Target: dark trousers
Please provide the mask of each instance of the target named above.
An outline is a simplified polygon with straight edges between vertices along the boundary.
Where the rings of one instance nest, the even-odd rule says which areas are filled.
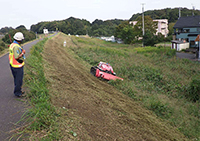
[[[11,70],[14,78],[14,95],[16,96],[20,96],[22,94],[21,89],[23,82],[23,73],[24,75],[23,67],[19,68],[14,68],[10,65]]]

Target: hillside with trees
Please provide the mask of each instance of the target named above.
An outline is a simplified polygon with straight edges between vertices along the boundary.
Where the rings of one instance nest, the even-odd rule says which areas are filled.
[[[143,41],[145,46],[153,46],[157,43],[165,41],[170,41],[172,37],[166,38],[160,33],[159,32],[157,36],[156,34],[157,24],[157,22],[153,21],[150,16],[144,16],[145,33],[144,37],[143,35],[142,28],[142,16],[140,16],[135,20],[138,21],[134,26],[127,21],[124,22],[120,24],[116,27],[115,36],[115,37],[119,38],[123,40],[125,44],[140,43]],[[140,37],[143,37],[143,38],[145,40],[140,40],[143,39]]]
[[[127,21],[127,20],[114,19],[110,20],[102,21],[104,20],[97,19],[91,23],[88,21],[84,19],[80,19],[72,17],[69,18],[64,20],[59,21],[45,22],[40,22],[36,24],[31,26],[31,31],[35,32],[36,33],[43,33],[43,29],[46,28],[50,31],[56,31],[58,30],[66,34],[77,35],[86,35],[98,37],[101,36],[110,36],[115,35],[115,37],[121,38],[125,41],[124,42],[129,44],[132,43],[137,42],[139,37],[141,37],[141,32],[142,34],[141,28],[139,24],[140,22],[136,25],[135,32],[136,33],[132,33],[133,30],[132,30],[130,25],[127,25],[128,21],[135,21],[136,20],[141,21],[141,17],[142,13],[136,13],[138,14],[133,14],[131,18]],[[145,23],[146,25],[150,25],[153,19],[168,19],[169,26],[169,33],[167,38],[166,39],[160,35],[152,40],[156,41],[155,42],[150,44],[151,46],[157,42],[168,41],[172,40],[173,28],[173,27],[177,20],[179,16],[179,8],[164,8],[166,9],[154,10],[149,10],[145,12],[144,13],[145,17],[148,18]],[[183,16],[200,15],[200,11],[198,10],[189,9],[185,8],[181,8],[181,16]],[[145,38],[148,39],[148,37],[154,35],[154,32],[150,32],[149,33],[149,29],[147,35],[145,35]],[[126,29],[119,29],[125,26],[126,25]],[[149,44],[148,40],[146,40],[146,44]],[[118,33],[122,31],[124,33]],[[128,35],[133,36],[131,37],[127,36]],[[121,37],[124,36],[125,35],[126,34],[126,37]]]
[[[124,42],[129,44],[132,43],[140,42],[143,40],[139,40],[139,37],[143,37],[145,46],[153,46],[157,43],[161,42],[170,41],[172,40],[172,36],[173,32],[174,32],[173,27],[179,17],[179,8],[173,8],[175,9],[167,8],[166,9],[156,10],[151,10],[144,12],[145,18],[144,16],[145,33],[144,37],[142,34],[142,13],[138,13],[133,15],[130,19],[129,21],[138,21],[136,25],[135,25],[133,29],[129,27],[131,26],[129,25],[128,21],[126,25],[124,25],[124,23],[122,23],[117,27],[115,33],[115,37],[121,38]],[[168,19],[168,26],[169,32],[168,37],[165,38],[162,34],[155,35],[155,33],[157,26],[155,22],[152,21],[155,19]],[[186,8],[180,8],[181,17],[182,16],[187,16],[196,15],[200,15],[200,11],[198,10],[190,10]]]
[[[45,28],[49,30],[50,31],[54,31],[58,30],[64,33],[68,34],[77,35],[75,34],[82,35],[87,33],[87,31],[90,32],[90,22],[86,20],[83,19],[83,20],[77,18],[71,17],[70,18],[60,21],[45,22],[41,22],[37,24],[31,26],[31,31],[36,32],[40,34],[41,33],[43,33],[43,29]]]
[[[175,8],[171,9],[172,8],[165,8],[167,9],[153,10],[149,10],[144,12],[145,17],[146,16],[150,16],[153,20],[156,19],[168,19],[169,24],[170,23],[172,23],[176,22],[179,16],[179,8]],[[184,8],[181,8],[181,15],[182,17],[191,16],[194,14],[195,15],[200,15],[200,10],[196,10]],[[143,14],[141,13],[136,13],[138,14],[133,14],[131,18],[130,17],[130,21],[134,21],[135,20],[140,16]]]
[[[9,31],[15,29],[11,27],[4,27],[0,29],[0,34],[5,34],[9,32]]]
[[[91,36],[110,36],[114,35],[116,28],[122,22],[126,20],[116,19],[108,20],[102,21],[104,20],[97,19],[91,23],[85,19],[80,19],[72,17],[69,18],[64,20],[56,21],[44,22],[40,22],[36,24],[31,26],[31,31],[39,33],[43,33],[43,29],[46,28],[50,31],[54,31],[58,30],[63,32],[64,33],[74,35],[78,34],[79,35],[85,35],[87,34]],[[179,16],[179,8],[173,8],[175,9],[167,8],[166,9],[154,10],[149,10],[145,12],[144,11],[145,16],[149,16],[152,19],[168,19],[170,30],[173,29],[174,24],[177,20]],[[198,10],[192,10],[185,8],[181,8],[181,16],[190,16],[194,14],[195,15],[200,15],[200,11]],[[135,20],[143,14],[141,13],[136,13],[138,14],[133,14],[129,21],[133,21]],[[171,30],[169,34],[173,34]],[[171,27],[170,23],[171,24],[173,25]]]
[[[104,21],[96,19],[93,23],[92,21],[91,28],[91,35],[94,36],[110,36],[114,35],[114,33],[116,29],[116,28],[123,20],[118,19],[108,20]]]
[[[88,21],[84,19],[80,19],[72,17],[69,18],[64,20],[59,21],[45,22],[41,22],[37,24],[31,26],[31,31],[39,33],[43,33],[43,29],[46,28],[50,31],[54,31],[58,30],[66,34],[77,35],[85,35],[87,34],[91,36],[111,36],[113,35],[115,31],[115,27],[119,25],[123,20],[113,19],[115,20],[107,20],[105,21],[97,19],[93,22],[91,23]]]
[[[142,13],[136,13],[138,14],[133,14],[131,18],[128,20],[115,19],[109,20],[105,20],[105,21],[98,19],[95,20],[91,23],[85,19],[82,19],[71,17],[67,19],[58,21],[45,21],[37,23],[38,24],[31,25],[31,32],[28,32],[26,28],[24,26],[20,26],[15,29],[11,27],[7,27],[0,29],[0,34],[4,34],[4,35],[9,32],[10,35],[14,35],[13,34],[15,30],[20,30],[24,29],[25,34],[27,34],[25,40],[33,39],[35,33],[39,34],[43,33],[43,29],[46,28],[50,31],[60,31],[66,34],[77,35],[86,35],[98,37],[101,36],[110,36],[114,35],[118,38],[123,38],[124,42],[128,44],[138,42],[138,38],[141,37],[142,33],[141,28],[141,22],[139,22],[136,26],[133,34],[133,30],[132,30],[130,25],[126,25],[130,22],[127,21],[133,21],[137,20],[141,21],[141,17]],[[168,24],[169,32],[169,33],[167,38],[162,37],[162,35],[158,35],[160,36],[153,39],[154,43],[149,44],[149,40],[144,40],[146,41],[145,43],[149,45],[153,45],[157,42],[168,41],[172,40],[173,28],[173,27],[177,20],[179,16],[179,8],[164,8],[166,9],[154,10],[149,10],[144,12],[145,17],[149,19],[145,19],[145,24],[149,26],[153,19],[168,19],[169,25]],[[181,16],[183,16],[200,15],[200,10],[196,10],[184,8],[181,8]],[[154,35],[154,32],[149,32],[148,30],[148,32],[145,36],[146,39],[150,39],[147,37]],[[4,37],[3,41],[7,43],[9,42],[8,34]],[[123,29],[119,29],[122,28],[123,26]],[[152,31],[154,30],[149,30]]]
[[[5,35],[2,39],[2,41],[6,43],[6,44],[10,44],[12,40],[13,41],[14,40],[13,37],[16,32],[22,32],[23,33],[25,38],[24,41],[25,42],[32,40],[36,38],[36,36],[34,32],[30,31],[27,30],[24,25],[22,25],[18,26],[16,29],[12,29],[8,30],[8,33],[6,34]]]
[[[0,52],[8,48],[8,45],[13,41],[14,41],[13,37],[16,32],[21,32],[23,33],[25,38],[23,42],[24,43],[32,40],[36,38],[36,36],[34,32],[27,30],[25,26],[23,25],[21,25],[15,28],[15,29],[11,27],[5,27],[0,29],[0,34],[2,34],[0,41]]]

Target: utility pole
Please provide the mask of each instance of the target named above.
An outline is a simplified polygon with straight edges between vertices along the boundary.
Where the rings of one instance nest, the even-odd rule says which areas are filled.
[[[192,8],[193,8],[192,12],[192,16],[194,16],[194,12],[195,8],[192,3]]]
[[[198,51],[198,61],[200,61],[200,34],[199,36],[199,42],[198,46],[199,44]]]
[[[143,29],[143,45],[142,45],[144,48],[144,33],[145,35],[144,26],[144,3],[142,3],[142,17]]]

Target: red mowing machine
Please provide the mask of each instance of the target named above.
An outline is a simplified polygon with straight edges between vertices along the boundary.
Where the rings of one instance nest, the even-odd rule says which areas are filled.
[[[110,64],[103,62],[99,62],[98,66],[95,66],[91,67],[90,73],[96,77],[98,78],[102,78],[106,80],[114,80],[118,79],[123,81],[123,78],[117,77],[115,72],[113,70],[112,66]]]

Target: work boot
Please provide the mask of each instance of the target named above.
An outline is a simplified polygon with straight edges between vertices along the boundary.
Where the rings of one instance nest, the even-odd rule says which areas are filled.
[[[24,91],[21,91],[21,95],[17,96],[18,97],[25,97],[26,96]]]

